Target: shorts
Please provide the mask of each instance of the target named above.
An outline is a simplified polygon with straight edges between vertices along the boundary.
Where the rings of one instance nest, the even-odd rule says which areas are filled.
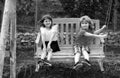
[[[88,53],[89,55],[90,53],[90,48],[85,46],[82,46],[76,45],[72,48],[74,49],[74,54],[78,53],[82,54],[82,50],[86,50]]]
[[[56,52],[61,50],[60,49],[57,41],[52,41],[50,46],[52,50],[52,52]],[[47,48],[47,46],[49,41],[45,41],[45,44]],[[43,50],[43,45],[41,47]]]

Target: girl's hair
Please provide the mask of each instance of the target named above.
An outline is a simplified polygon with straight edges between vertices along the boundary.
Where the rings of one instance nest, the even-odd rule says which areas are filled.
[[[47,14],[48,15],[44,15],[39,22],[42,27],[46,27],[45,26],[43,23],[45,19],[47,19],[51,20],[51,24],[50,27],[51,29],[53,25],[53,21],[51,16]]]
[[[80,25],[81,27],[81,23],[84,21],[88,22],[89,24],[89,29],[87,29],[92,31],[93,29],[93,22],[91,18],[89,16],[85,15],[86,16],[82,16],[80,19]]]

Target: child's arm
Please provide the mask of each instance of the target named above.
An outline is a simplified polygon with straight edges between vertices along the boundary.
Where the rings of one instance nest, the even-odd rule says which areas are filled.
[[[106,27],[106,25],[102,25],[104,26],[102,28],[95,31],[94,30],[94,34],[98,34],[102,32]]]
[[[44,30],[41,26],[40,30],[41,32],[41,39],[43,46],[43,50],[46,50],[45,40],[45,36],[43,32],[44,32]]]
[[[43,46],[43,50],[46,50],[45,39],[44,34],[41,34],[41,37]]]
[[[35,41],[38,45],[40,38],[40,32],[38,32],[37,37]]]
[[[94,34],[86,32],[83,34],[86,36],[98,38],[106,38],[107,36],[107,34],[101,35]]]

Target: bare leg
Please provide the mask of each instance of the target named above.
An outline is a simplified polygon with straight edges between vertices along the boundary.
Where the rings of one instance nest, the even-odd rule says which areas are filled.
[[[75,65],[78,61],[79,62],[81,54],[80,53],[81,49],[80,51],[80,47],[74,46],[75,56],[74,57]]]
[[[45,59],[47,52],[45,51],[43,51],[41,55],[41,59]]]
[[[74,60],[76,65],[77,61],[78,63],[80,58],[80,53],[77,52],[75,55]]]
[[[52,51],[51,49],[48,53],[47,60],[50,61],[52,56]]]
[[[82,51],[83,55],[85,59],[89,61],[89,54],[85,49],[83,46]]]

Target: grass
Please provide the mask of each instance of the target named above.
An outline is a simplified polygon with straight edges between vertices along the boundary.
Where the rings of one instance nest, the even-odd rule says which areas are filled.
[[[82,69],[83,68],[76,70],[75,70],[71,68],[73,64],[69,63],[70,64],[66,63],[54,62],[52,67],[49,67],[45,66],[40,68],[39,71],[40,72],[35,72],[35,64],[33,64],[34,62],[29,63],[25,62],[25,61],[24,59],[23,65],[22,65],[20,70],[17,75],[17,78],[120,78],[120,74],[119,76],[120,70],[120,62],[118,61],[112,60],[108,58],[105,60],[104,61],[104,65],[105,71],[103,72],[101,72],[99,68],[98,63],[94,62],[91,63],[93,64],[91,68],[86,66],[86,67]]]

